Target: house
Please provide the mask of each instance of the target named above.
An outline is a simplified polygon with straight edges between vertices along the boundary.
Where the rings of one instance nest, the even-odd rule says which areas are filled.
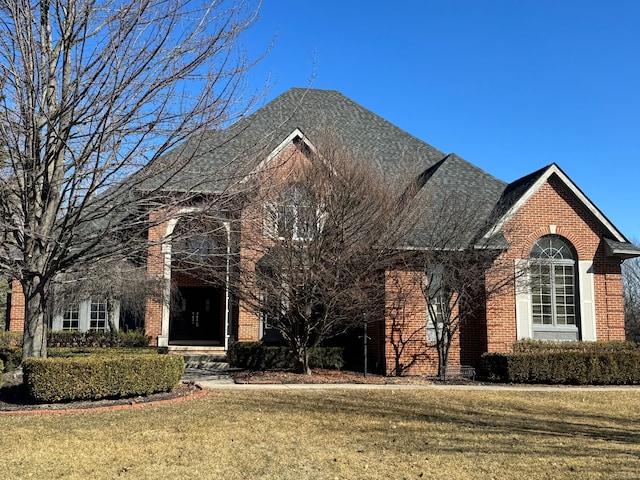
[[[307,161],[319,138],[329,129],[337,142],[384,173],[386,180],[399,190],[412,184],[412,202],[423,210],[402,247],[407,251],[418,252],[442,248],[432,234],[437,229],[434,205],[446,203],[451,192],[461,192],[472,207],[474,221],[456,238],[456,248],[465,252],[490,245],[503,265],[509,265],[513,272],[526,271],[484,302],[482,310],[461,325],[451,349],[450,364],[478,365],[481,353],[508,351],[517,339],[592,340],[621,340],[625,339],[621,268],[624,259],[640,256],[639,252],[555,163],[510,183],[503,182],[456,155],[440,151],[395,126],[334,90],[291,89],[239,122],[185,143],[168,155],[191,159],[177,174],[158,168],[158,177],[167,183],[168,191],[196,191],[203,197],[222,199],[248,177],[267,170],[280,178],[284,192],[291,172]],[[147,299],[145,329],[157,346],[226,350],[231,341],[256,341],[273,335],[267,320],[235,295],[231,283],[238,264],[254,271],[262,255],[245,247],[247,209],[235,210],[222,200],[214,240],[203,232],[191,236],[191,252],[216,247],[221,253],[218,268],[222,273],[214,283],[186,268],[170,238],[180,228],[199,232],[188,220],[198,207],[196,202],[173,207],[166,220],[153,223],[149,231],[148,274],[164,280],[163,299]],[[392,344],[392,298],[399,286],[426,274],[423,269],[403,267],[384,271],[385,304],[380,317],[370,325],[369,363],[385,374],[393,374],[399,363],[409,366],[404,373],[433,373],[438,362],[432,350],[433,330],[427,323],[431,311],[420,291],[407,294],[402,328],[412,332],[400,354]],[[289,214],[294,226],[303,205],[293,194],[275,207],[283,219]],[[20,329],[24,305],[15,294],[11,307],[11,330]],[[80,309],[88,319],[77,324],[90,326],[92,305]],[[278,236],[263,230],[265,244],[272,246]],[[499,274],[494,264],[486,269],[486,282]],[[269,208],[260,208],[252,213],[267,215]],[[63,317],[54,326],[71,325]],[[150,219],[167,212],[151,211]]]

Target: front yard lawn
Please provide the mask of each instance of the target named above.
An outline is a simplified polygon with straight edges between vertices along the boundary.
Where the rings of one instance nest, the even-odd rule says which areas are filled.
[[[5,479],[146,479],[150,478],[187,479],[422,479],[431,478],[464,479],[572,479],[637,478],[640,467],[640,391],[632,389],[619,392],[588,391],[532,392],[429,390],[395,390],[390,385],[383,390],[213,390],[204,398],[179,404],[131,410],[43,417],[0,417],[3,445],[0,468]]]

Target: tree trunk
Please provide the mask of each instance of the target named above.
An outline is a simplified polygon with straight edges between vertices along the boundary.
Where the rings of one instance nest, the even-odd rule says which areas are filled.
[[[23,335],[23,351],[22,358],[25,359],[31,357],[42,358],[46,358],[47,354],[47,331],[46,312],[45,308],[46,302],[46,294],[47,282],[37,277],[30,280],[23,280],[22,284],[25,297],[25,323]]]
[[[311,370],[309,364],[309,350],[306,348],[300,348],[296,354],[296,360],[295,371],[300,374],[311,375]]]
[[[438,346],[437,351],[438,349],[438,377],[446,381],[446,376],[448,360],[448,355],[449,345],[443,340],[442,344]]]
[[[106,303],[107,314],[108,324],[110,332],[110,336],[113,340],[117,334],[117,323],[118,319],[115,318],[116,310],[115,306],[116,302],[113,298],[107,298]]]

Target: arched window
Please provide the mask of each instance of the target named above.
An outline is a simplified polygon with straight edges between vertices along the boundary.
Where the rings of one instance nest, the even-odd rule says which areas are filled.
[[[578,330],[579,320],[577,308],[577,300],[576,255],[574,249],[568,241],[557,235],[547,235],[539,239],[532,248],[530,254],[530,270],[532,318],[534,338],[554,338],[553,331],[574,331],[578,340]]]

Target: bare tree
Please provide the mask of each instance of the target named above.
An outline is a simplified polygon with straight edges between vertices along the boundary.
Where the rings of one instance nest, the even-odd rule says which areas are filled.
[[[623,276],[624,297],[625,319],[625,324],[626,338],[631,341],[640,342],[640,258],[634,258],[625,261],[622,268]]]
[[[415,249],[406,253],[398,269],[412,274],[407,276],[409,284],[398,290],[404,296],[418,287],[426,303],[426,331],[420,328],[404,329],[403,336],[396,339],[396,353],[402,359],[408,358],[403,350],[409,350],[414,357],[427,356],[429,351],[435,348],[438,360],[438,376],[445,378],[452,345],[460,331],[461,326],[482,314],[488,299],[500,293],[504,288],[514,285],[517,276],[524,272],[516,273],[513,263],[503,259],[501,254],[507,246],[503,231],[486,238],[478,238],[478,233],[487,231],[491,224],[492,215],[488,218],[483,205],[476,203],[471,196],[459,191],[452,190],[445,194],[435,195],[427,200],[429,218],[426,225],[422,225],[422,241],[426,248]],[[397,360],[396,375],[400,375],[412,364]]]
[[[310,374],[309,353],[324,341],[362,323],[363,314],[372,319],[381,319],[384,312],[384,270],[395,253],[391,247],[400,236],[400,229],[388,234],[388,228],[399,214],[400,206],[380,173],[366,163],[359,161],[331,140],[323,140],[312,150],[301,144],[289,159],[278,162],[258,172],[251,181],[255,187],[252,193],[247,193],[241,216],[238,220],[242,241],[237,264],[239,272],[232,284],[242,308],[261,318],[264,329],[279,334],[295,356],[297,372]]]
[[[125,256],[140,245],[149,224],[148,210],[170,199],[158,195],[170,187],[171,172],[181,171],[190,158],[177,147],[175,155],[163,155],[186,138],[196,138],[203,132],[230,121],[241,113],[243,74],[249,66],[238,46],[238,37],[255,20],[256,10],[242,0],[216,2],[192,0],[5,0],[0,3],[0,142],[4,154],[0,185],[0,212],[2,240],[1,270],[20,281],[27,300],[23,348],[25,358],[46,356],[45,312],[52,279],[73,266],[115,256]]]

